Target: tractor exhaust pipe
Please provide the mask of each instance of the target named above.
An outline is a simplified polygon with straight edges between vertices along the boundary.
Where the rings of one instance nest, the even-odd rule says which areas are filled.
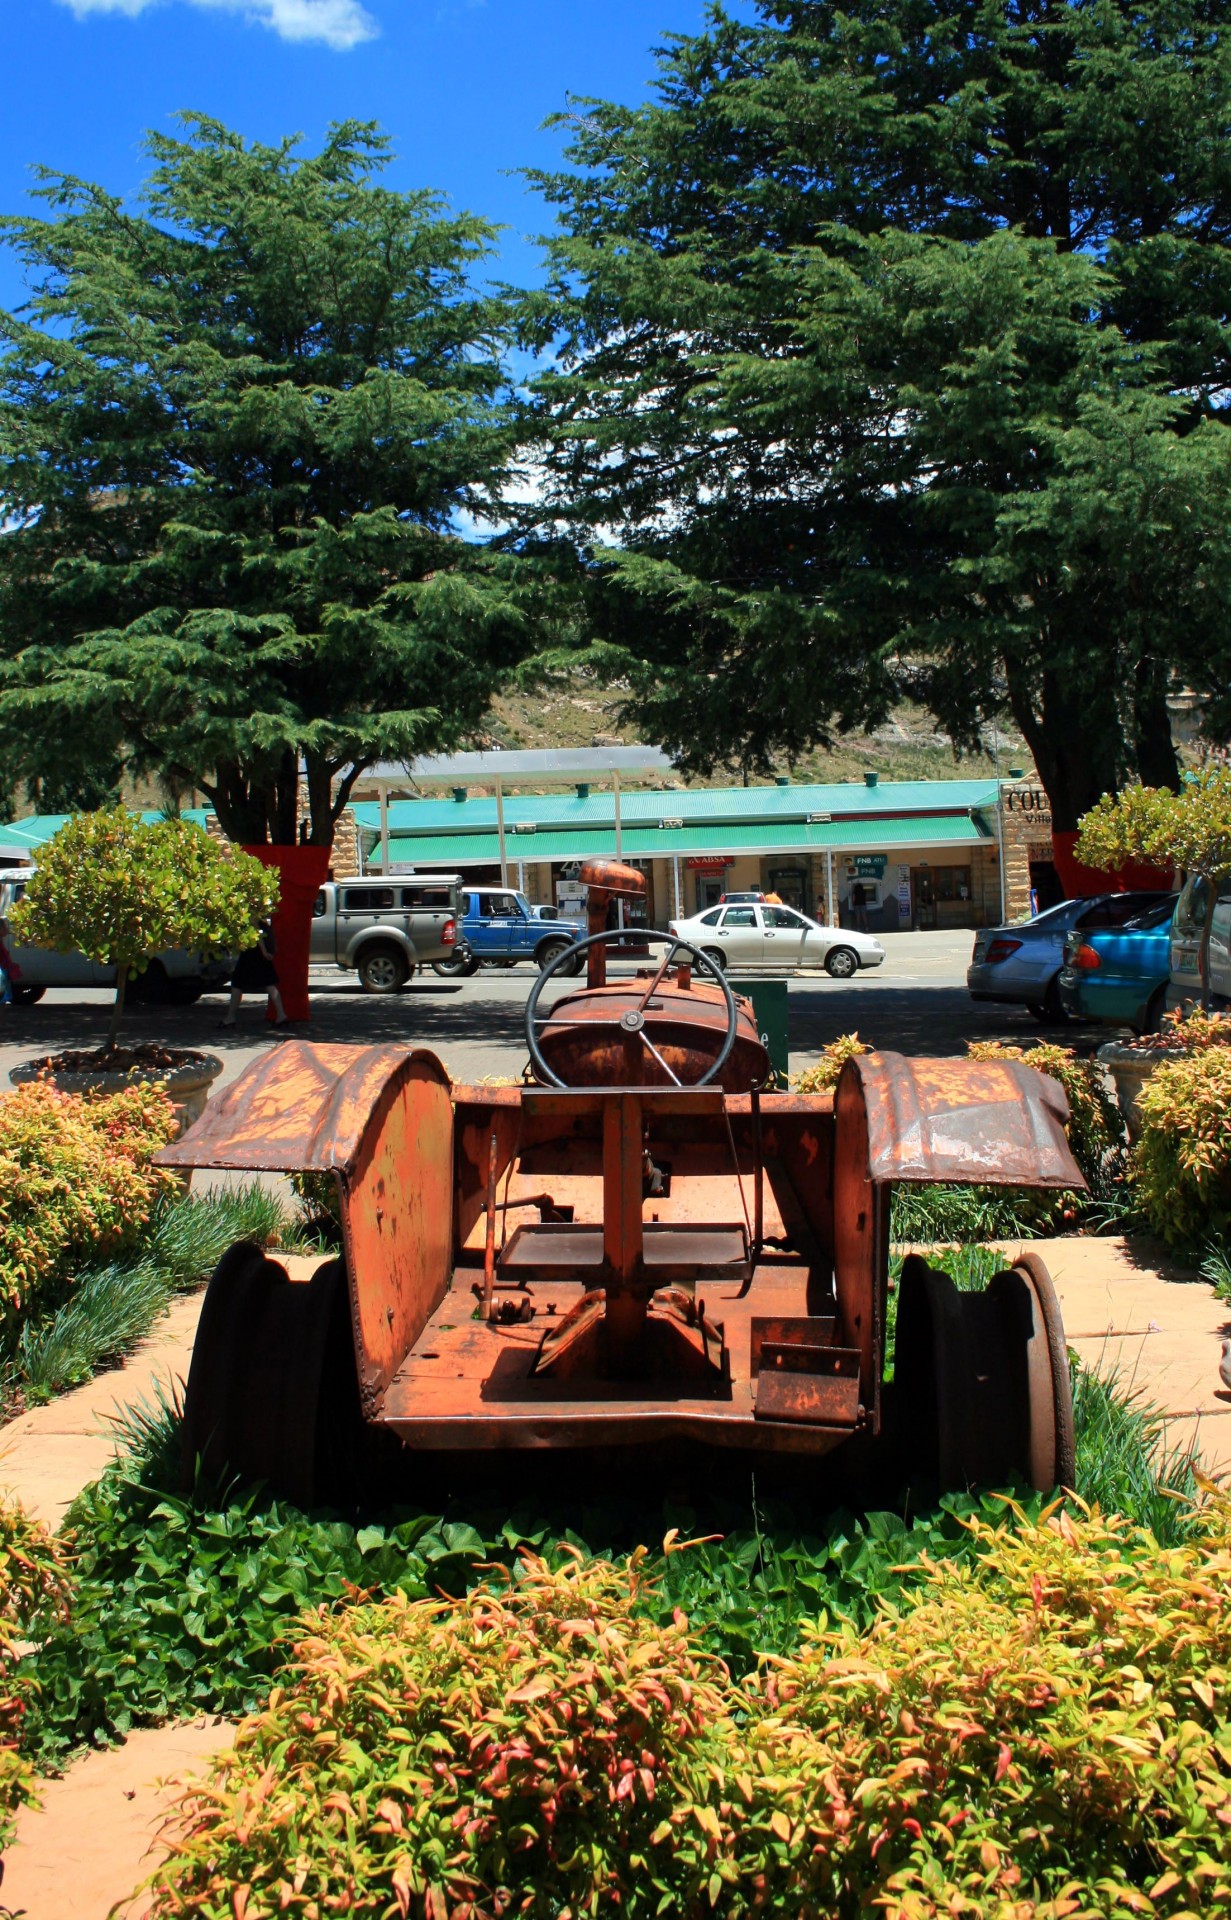
[[[613,860],[588,860],[580,867],[579,880],[588,887],[587,932],[591,937],[606,930],[608,909],[613,900],[645,899],[647,888],[645,876],[637,870]],[[605,986],[607,945],[601,942],[588,949],[587,987],[591,989]]]

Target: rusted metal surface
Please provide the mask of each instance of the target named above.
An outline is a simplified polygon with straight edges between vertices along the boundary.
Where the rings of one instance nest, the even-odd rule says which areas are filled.
[[[835,1325],[833,1316],[774,1316],[754,1315],[750,1322],[749,1371],[754,1378],[760,1369],[763,1347],[780,1348],[789,1345],[810,1348],[831,1345]]]
[[[246,1068],[233,1084],[215,1097],[187,1133],[154,1156],[158,1165],[194,1168],[229,1168],[262,1171],[346,1170],[357,1154],[374,1109],[388,1083],[416,1060],[447,1089],[451,1083],[436,1056],[425,1050],[386,1045],[365,1048],[286,1041]]]
[[[969,1182],[1043,1188],[1082,1189],[1086,1184],[1069,1148],[1065,1128],[1069,1108],[1063,1089],[1052,1079],[1019,1062],[907,1058],[890,1052],[858,1056],[846,1062],[838,1089],[837,1108],[841,1122],[843,1085],[858,1081],[867,1115],[868,1175],[873,1181],[918,1183]]]
[[[566,1086],[694,1086],[711,1067],[728,1027],[729,1010],[721,987],[695,979],[684,991],[669,976],[652,992],[635,980],[582,989],[557,1001],[538,1027],[538,1042],[548,1066]],[[736,998],[736,1043],[714,1083],[727,1091],[745,1093],[768,1076],[769,1063],[749,1000]]]
[[[796,1342],[766,1343],[762,1346],[755,1401],[755,1415],[758,1420],[777,1420],[824,1428],[845,1427],[852,1430],[860,1423],[861,1407],[859,1378],[860,1358],[858,1351],[831,1346],[803,1346]]]
[[[843,1072],[836,1091],[833,1178],[833,1238],[837,1336],[842,1345],[859,1350],[859,1383],[869,1429],[874,1435],[880,1433],[882,1414],[881,1397],[887,1313],[890,1187],[873,1179],[864,1078]]]
[[[613,900],[645,899],[647,888],[645,876],[639,871],[614,860],[592,859],[581,864],[579,879],[587,888],[587,934],[594,937],[606,930],[608,909]],[[606,980],[606,945],[599,943],[589,948],[587,958],[587,982],[590,988],[602,987]]]
[[[453,1265],[453,1111],[447,1079],[433,1055],[413,1054],[387,1078],[341,1176],[342,1220],[361,1401],[366,1415],[373,1415],[389,1382],[449,1288]]]
[[[700,1050],[725,1002],[718,990],[660,975],[569,996],[557,1037],[611,1083],[580,1088],[453,1089],[434,1055],[389,1046],[357,1050],[289,1043],[250,1069],[161,1160],[169,1165],[333,1170],[342,1199],[346,1292],[333,1282],[353,1347],[351,1379],[365,1418],[426,1449],[589,1446],[689,1436],[720,1445],[817,1455],[881,1423],[891,1182],[971,1179],[1029,1186],[1080,1186],[1063,1131],[1065,1099],[1054,1083],[1014,1063],[926,1062],[879,1054],[847,1063],[834,1097],[724,1092],[720,1087],[628,1084],[633,1029],[623,1029],[605,1066],[606,1031],[623,1009],[660,1015],[662,1046]],[[950,1474],[1009,1458],[1039,1483],[1065,1460],[1063,1332],[1046,1277],[1020,1267],[981,1295],[958,1298],[942,1275],[910,1282],[899,1341],[908,1391]],[[191,1432],[207,1435],[215,1398],[235,1445],[274,1460],[284,1483],[319,1429],[313,1382],[330,1375],[337,1340],[273,1283],[264,1263],[216,1296],[193,1392]],[[739,1039],[761,1047],[749,1009],[740,1008]]]
[[[252,1065],[162,1157],[162,1164],[285,1171],[328,1170],[338,1175],[356,1365],[364,1412],[372,1416],[393,1374],[448,1288],[452,1267],[454,1202],[453,1114],[449,1078],[434,1054],[388,1046],[357,1050],[291,1041]]]

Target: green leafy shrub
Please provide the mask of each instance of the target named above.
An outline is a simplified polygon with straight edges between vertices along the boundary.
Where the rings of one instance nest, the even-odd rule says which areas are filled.
[[[1231,1770],[1227,1756],[1231,1625],[1228,1509],[1220,1502],[1191,1544],[1161,1552],[1152,1534],[1116,1519],[1053,1512],[1043,1521],[987,1532],[971,1521],[981,1551],[967,1562],[930,1568],[925,1586],[861,1637],[845,1626],[809,1633],[797,1659],[773,1665],[764,1681],[765,1713],[748,1724],[744,1736],[758,1759],[739,1858],[755,1867],[774,1911],[852,1916],[874,1909],[897,1915],[1192,1915],[1225,1912],[1231,1900]]]
[[[44,1287],[67,1272],[71,1263],[96,1260],[134,1243],[149,1220],[158,1194],[167,1190],[171,1177],[150,1166],[152,1154],[176,1134],[175,1113],[161,1088],[145,1085],[102,1096],[69,1095],[37,1081],[0,1097],[0,1291],[3,1313],[10,1318],[28,1313]]]
[[[247,1724],[206,1785],[185,1790],[171,1854],[152,1878],[154,1915],[233,1920],[239,1891],[246,1920],[293,1914],[457,1916],[600,1914],[860,1916],[875,1910],[907,1920],[978,1914],[1018,1920],[1139,1912],[1178,1919],[1231,1906],[1231,1764],[1227,1761],[1231,1524],[1221,1502],[1189,1543],[1163,1552],[1148,1530],[1052,1508],[1008,1526],[971,1518],[972,1555],[924,1568],[918,1588],[879,1614],[869,1631],[821,1620],[805,1628],[801,1649],[739,1684],[703,1652],[682,1612],[658,1622],[644,1600],[645,1563],[552,1566],[534,1557],[454,1603],[394,1601],[313,1615],[266,1710]]]
[[[306,1170],[290,1174],[291,1184],[299,1202],[301,1217],[306,1227],[313,1227],[323,1221],[328,1222],[339,1242],[341,1237],[341,1204],[337,1178],[333,1173],[321,1170]]]
[[[63,952],[80,951],[93,961],[116,969],[116,994],[104,1052],[114,1047],[129,977],[142,971],[159,952],[174,948],[220,955],[251,943],[253,929],[277,905],[279,877],[247,853],[218,844],[201,826],[179,819],[144,820],[118,808],[73,816],[40,850],[37,869],[11,919],[16,937]]]
[[[507,1583],[488,1583],[454,1604],[389,1601],[316,1616],[264,1712],[241,1730],[237,1752],[188,1811],[174,1873],[158,1877],[154,1913],[232,1916],[235,1888],[247,1887],[246,1915],[329,1912],[345,1890],[350,1913],[486,1914],[511,1910],[541,1917],[617,1911],[633,1920],[712,1907],[735,1870],[716,1813],[730,1725],[727,1673],[694,1644],[682,1615],[663,1627],[636,1610],[642,1570],[636,1557],[623,1568],[573,1558],[559,1567],[528,1557]]]
[[[33,1683],[29,1662],[18,1668],[23,1643],[67,1618],[71,1589],[62,1549],[39,1523],[31,1519],[17,1504],[0,1500],[0,1849],[12,1836],[12,1813],[20,1806],[37,1800],[35,1768],[19,1748]]]
[[[1129,1176],[1152,1228],[1173,1247],[1184,1249],[1229,1236],[1231,1223],[1231,1050],[1217,1043],[1160,1063],[1152,1072],[1139,1097],[1140,1134],[1133,1152]]]
[[[873,1050],[861,1041],[857,1032],[838,1036],[821,1050],[820,1059],[793,1078],[793,1091],[806,1094],[831,1091],[835,1088],[843,1066],[848,1059],[868,1053]]]

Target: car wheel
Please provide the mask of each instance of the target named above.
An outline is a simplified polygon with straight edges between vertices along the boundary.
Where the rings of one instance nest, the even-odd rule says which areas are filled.
[[[1058,973],[1049,982],[1042,1002],[1029,1002],[1029,1010],[1035,1019],[1045,1024],[1066,1024],[1070,1017],[1061,1000]]]
[[[454,954],[450,958],[431,962],[432,970],[438,975],[446,978],[471,977],[478,969],[480,963],[471,953]]]
[[[566,939],[558,938],[543,942],[536,951],[535,959],[540,971],[544,971],[559,958],[568,952],[572,943]]]
[[[727,963],[727,957],[724,951],[719,949],[703,949],[704,957],[715,965],[721,971],[725,971]]]
[[[829,975],[837,979],[850,979],[858,970],[859,963],[857,953],[849,947],[837,946],[826,955],[824,966]]]
[[[377,945],[365,949],[358,963],[358,975],[364,991],[376,995],[394,994],[401,990],[409,976],[409,968],[400,950],[393,946]]]
[[[46,990],[44,986],[36,985],[24,986],[17,984],[10,983],[10,990],[13,1003],[19,1006],[27,1006],[36,1004],[43,998]]]
[[[1140,1023],[1134,1028],[1139,1035],[1153,1034],[1160,1030],[1166,1007],[1166,985],[1158,987],[1147,1005]]]

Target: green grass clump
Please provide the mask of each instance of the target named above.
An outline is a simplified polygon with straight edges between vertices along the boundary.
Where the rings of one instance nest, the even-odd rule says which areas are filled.
[[[201,1196],[164,1196],[156,1206],[140,1247],[129,1259],[86,1268],[52,1294],[42,1311],[12,1326],[3,1360],[6,1402],[40,1403],[91,1378],[102,1367],[120,1360],[146,1334],[174,1296],[206,1280],[223,1253],[237,1239],[288,1249],[298,1244],[298,1230],[294,1218],[276,1195],[254,1183]]]
[[[1078,1488],[1084,1500],[1104,1513],[1130,1515],[1134,1523],[1148,1527],[1162,1548],[1177,1544],[1189,1534],[1194,1503],[1198,1497],[1197,1464],[1191,1451],[1167,1445],[1165,1417],[1150,1402],[1103,1374],[1075,1365],[1072,1373]]]
[[[1036,1197],[1020,1189],[956,1184],[917,1186],[896,1184],[892,1192],[890,1236],[893,1243],[911,1245],[958,1244],[1034,1238],[1047,1229],[1047,1220],[1041,1219]]]

